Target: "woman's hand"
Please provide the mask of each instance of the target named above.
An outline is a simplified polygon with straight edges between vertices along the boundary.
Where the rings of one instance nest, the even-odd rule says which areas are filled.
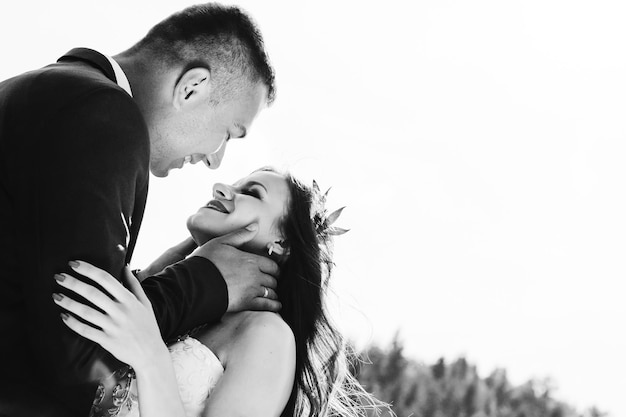
[[[58,284],[83,297],[105,313],[103,313],[64,295],[56,293],[52,295],[55,303],[73,314],[61,313],[63,322],[71,329],[82,336],[100,345],[121,361],[130,365],[136,370],[151,366],[155,360],[167,354],[167,349],[161,338],[160,332],[150,303],[139,283],[126,266],[123,278],[130,291],[107,272],[83,261],[73,261],[69,263],[73,270],[101,286],[110,296],[93,286],[83,282],[67,274],[55,274]],[[79,317],[92,325],[84,324],[73,316]]]
[[[127,267],[124,269],[123,278],[130,291],[108,273],[83,261],[73,261],[69,263],[73,270],[101,286],[106,293],[91,285],[78,280],[67,274],[54,275],[60,285],[82,296],[103,311],[101,312],[61,294],[53,294],[54,301],[68,311],[86,321],[91,325],[83,323],[68,313],[62,313],[63,322],[71,329],[80,335],[99,344],[121,361],[131,365],[136,372],[138,385],[140,414],[155,417],[164,416],[169,417],[184,416],[185,412],[180,397],[175,374],[167,348],[161,339],[160,332],[150,303],[139,283]]]

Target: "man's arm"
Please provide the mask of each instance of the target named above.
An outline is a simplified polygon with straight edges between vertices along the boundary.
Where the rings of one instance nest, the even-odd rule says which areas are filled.
[[[228,301],[228,293],[226,284],[220,272],[211,261],[201,257],[194,256],[170,266],[156,275],[147,278],[141,282],[142,287],[151,303],[162,337],[166,341],[181,335],[200,325],[219,321],[227,309]],[[202,298],[202,303],[193,301]]]
[[[141,283],[151,302],[164,339],[168,340],[200,325],[218,321],[226,311],[231,312],[247,310],[259,310],[278,311],[281,307],[275,291],[277,283],[275,276],[279,273],[278,265],[266,257],[239,250],[239,247],[253,238],[258,230],[255,224],[211,240],[195,250],[190,257],[167,268],[155,276],[149,277]],[[202,294],[202,302],[193,303],[190,297]],[[201,277],[201,279],[192,279],[192,277]]]

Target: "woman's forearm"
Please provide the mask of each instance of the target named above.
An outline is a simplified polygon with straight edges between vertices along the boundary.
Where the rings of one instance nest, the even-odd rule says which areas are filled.
[[[137,381],[139,407],[141,416],[154,417],[184,417],[185,413],[179,393],[178,385],[169,353],[164,344],[163,350],[158,353],[140,369],[135,369]]]

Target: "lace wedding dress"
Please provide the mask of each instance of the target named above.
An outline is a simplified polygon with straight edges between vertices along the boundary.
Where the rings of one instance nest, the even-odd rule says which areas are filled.
[[[176,375],[180,395],[187,417],[199,417],[204,409],[205,403],[210,392],[224,372],[224,368],[217,357],[208,347],[191,337],[187,337],[169,346],[169,350]],[[133,381],[124,405],[120,409],[118,416],[131,417],[140,417],[136,381]]]

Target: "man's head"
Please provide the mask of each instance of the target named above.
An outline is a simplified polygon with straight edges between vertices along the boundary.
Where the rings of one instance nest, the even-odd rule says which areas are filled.
[[[155,176],[166,176],[171,168],[180,168],[186,161],[194,163],[203,161],[214,169],[218,167],[229,139],[244,137],[257,114],[266,105],[272,102],[275,94],[274,73],[266,55],[261,34],[249,17],[237,7],[214,4],[204,4],[190,7],[169,17],[152,28],[146,36],[129,50],[116,57],[129,77],[134,95],[148,123],[151,143],[151,170]]]

